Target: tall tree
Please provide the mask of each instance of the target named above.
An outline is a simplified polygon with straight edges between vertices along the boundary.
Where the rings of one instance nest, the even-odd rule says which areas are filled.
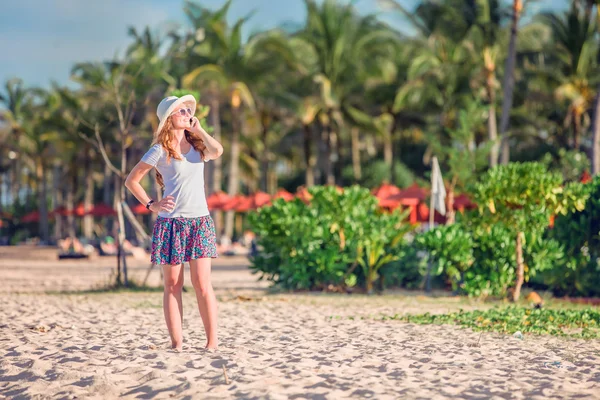
[[[508,55],[505,62],[504,74],[502,88],[503,86],[503,95],[502,110],[500,124],[501,150],[501,163],[504,165],[508,164],[510,157],[510,146],[508,141],[507,132],[510,120],[510,113],[512,108],[514,91],[516,54],[517,50],[518,24],[523,7],[522,0],[513,0],[510,36],[508,51]]]
[[[267,75],[274,69],[271,57],[285,50],[283,37],[275,32],[258,34],[250,38],[247,44],[243,43],[241,30],[247,18],[238,19],[231,28],[224,22],[230,2],[229,0],[222,8],[216,12],[218,18],[211,18],[205,29],[205,38],[202,44],[194,48],[201,65],[184,76],[183,81],[184,86],[194,88],[210,87],[220,91],[231,113],[231,134],[229,138],[230,150],[227,191],[230,196],[236,195],[239,190],[240,179],[239,168],[241,144],[241,135],[246,133],[245,112],[256,113],[256,103],[249,85]],[[226,215],[224,234],[230,239],[233,235],[234,211],[229,211]],[[209,13],[204,8],[202,13]]]
[[[552,64],[541,68],[541,72],[553,87],[556,98],[566,107],[564,114],[564,123],[572,132],[570,147],[576,150],[580,149],[582,134],[589,125],[589,119],[586,112],[591,108],[595,96],[594,89],[600,81],[600,69],[597,63],[598,52],[596,18],[592,18],[590,9],[579,2],[573,1],[570,9],[562,15],[546,13],[541,16],[542,21],[550,28],[552,37],[549,43],[550,48],[546,49],[552,60]]]
[[[365,74],[366,70],[373,70],[373,64],[379,61],[381,56],[391,54],[390,48],[397,44],[399,37],[396,33],[385,27],[372,15],[360,16],[352,4],[340,4],[333,0],[325,0],[320,6],[315,0],[305,0],[307,14],[305,26],[295,37],[305,41],[312,53],[312,68],[309,72],[318,86],[324,108],[320,120],[323,127],[321,138],[324,149],[323,165],[326,177],[325,184],[336,184],[336,170],[338,177],[341,173],[339,148],[341,148],[341,134],[345,127],[344,113],[347,108],[353,106],[352,95],[360,76]]]

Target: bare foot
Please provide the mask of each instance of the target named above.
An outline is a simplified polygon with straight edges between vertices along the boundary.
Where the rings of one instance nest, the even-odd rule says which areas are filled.
[[[182,343],[178,344],[174,343],[172,343],[171,347],[172,349],[177,351],[180,352],[182,351],[182,345],[183,347]]]
[[[206,350],[216,350],[218,348],[218,344],[216,343],[212,344],[214,343],[207,343],[205,347]]]

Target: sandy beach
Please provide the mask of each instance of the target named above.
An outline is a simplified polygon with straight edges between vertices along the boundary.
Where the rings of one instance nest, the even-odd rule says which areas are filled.
[[[404,292],[374,297],[321,294],[269,294],[266,283],[257,281],[247,270],[247,261],[242,258],[220,258],[213,263],[213,284],[219,300],[220,349],[210,352],[204,350],[205,336],[187,269],[184,299],[184,345],[181,353],[168,349],[169,339],[163,317],[161,292],[123,293],[59,292],[86,290],[108,281],[115,260],[103,258],[81,261],[59,261],[52,259],[52,250],[0,249],[0,398],[21,399],[70,398],[101,399],[117,398],[146,399],[154,398],[203,399],[222,398],[267,399],[420,398],[435,399],[452,398],[499,399],[600,398],[600,342],[528,335],[522,340],[494,333],[481,333],[450,326],[428,326],[380,320],[381,315],[432,312],[486,307],[460,298],[427,298],[417,293]],[[130,276],[142,280],[146,274],[148,261],[130,259]],[[156,268],[150,274],[148,284],[159,285],[161,276]]]

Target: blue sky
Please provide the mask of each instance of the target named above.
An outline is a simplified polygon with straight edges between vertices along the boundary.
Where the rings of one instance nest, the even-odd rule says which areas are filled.
[[[3,3],[0,18],[0,85],[13,76],[22,78],[28,86],[48,86],[52,79],[63,85],[69,82],[70,68],[77,62],[106,60],[121,53],[130,41],[127,32],[128,25],[141,29],[148,25],[154,29],[165,30],[174,24],[186,24],[181,9],[184,2],[177,0],[18,0]],[[269,29],[285,22],[302,22],[305,16],[303,0],[234,0],[228,17],[232,20],[248,15],[251,11],[255,11],[246,28],[246,36],[253,31]],[[377,4],[377,0],[356,0],[356,5],[361,13],[380,13],[383,19],[398,25],[404,22],[395,14],[383,11]],[[538,8],[566,9],[568,0],[541,0],[534,4]],[[200,0],[199,3],[208,8],[219,8],[225,0]],[[410,9],[419,2],[415,0],[401,0]]]

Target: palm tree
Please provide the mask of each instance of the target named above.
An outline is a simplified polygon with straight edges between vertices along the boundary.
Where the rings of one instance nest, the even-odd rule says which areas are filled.
[[[590,121],[586,121],[586,113],[590,109],[595,97],[594,89],[600,81],[600,69],[595,61],[599,52],[596,40],[596,19],[591,17],[590,11],[574,0],[569,11],[562,16],[547,13],[542,15],[541,19],[551,30],[552,38],[549,44],[552,51],[547,51],[550,55],[552,63],[550,67],[541,68],[541,72],[553,87],[556,98],[565,104],[567,109],[564,120],[565,126],[571,127],[572,135],[571,147],[576,150],[580,149],[581,134]]]
[[[431,1],[422,2],[413,12],[409,12],[396,0],[380,0],[381,4],[400,12],[419,34],[408,42],[403,58],[397,60],[397,67],[406,71],[397,80],[397,89],[391,111],[396,115],[395,119],[404,118],[410,122],[423,125],[426,120],[433,116],[433,125],[429,129],[437,130],[438,142],[448,129],[454,129],[457,123],[458,110],[465,107],[465,99],[470,99],[472,95],[472,87],[471,71],[479,61],[469,34],[473,35],[473,26],[476,16],[474,9],[468,4],[460,4],[456,1],[435,2]]]
[[[308,72],[313,77],[319,88],[324,109],[320,115],[320,121],[323,126],[321,140],[324,145],[323,164],[327,184],[335,184],[341,174],[340,162],[341,134],[346,129],[344,115],[348,115],[347,109],[353,106],[352,95],[360,85],[361,79],[375,69],[375,65],[382,57],[391,54],[390,47],[396,46],[399,36],[376,20],[372,15],[362,17],[358,15],[352,4],[340,4],[332,0],[325,0],[320,6],[313,0],[305,0],[307,15],[305,27],[294,36],[303,41],[312,54],[307,63],[309,67]]]
[[[503,98],[501,118],[500,122],[501,150],[501,164],[507,165],[510,159],[510,148],[506,133],[509,126],[510,112],[512,108],[515,78],[514,78],[517,47],[518,27],[520,15],[523,8],[522,0],[513,0],[509,47],[508,48],[508,56],[505,63],[505,68],[502,87],[503,87]]]
[[[230,28],[223,22],[231,1],[229,1],[214,15],[202,8],[202,12],[210,16],[206,28],[203,46],[197,46],[195,50],[200,66],[184,76],[183,81],[184,86],[196,88],[208,87],[220,97],[227,99],[227,105],[231,112],[231,123],[229,173],[227,192],[232,196],[238,193],[240,180],[239,167],[241,145],[240,141],[241,135],[246,133],[245,112],[256,112],[255,99],[248,83],[258,81],[273,70],[273,63],[271,59],[274,54],[281,54],[281,49],[285,49],[283,36],[273,32],[255,35],[244,46],[241,36],[241,30],[247,18],[240,19]],[[225,236],[233,237],[234,212],[230,211],[226,214]],[[213,113],[218,112],[220,107],[215,107],[218,97],[214,95],[210,104]]]
[[[592,125],[592,174],[596,175],[600,173],[600,85],[599,83],[596,92],[596,97],[594,102],[591,127]],[[600,8],[600,0],[588,0],[587,9],[591,11],[595,3],[597,8]],[[600,14],[596,12],[596,25],[597,29],[600,28]]]
[[[600,173],[600,84],[597,88],[596,98],[594,102],[593,110],[593,114],[591,126],[592,130],[592,174],[596,175]]]
[[[5,94],[0,94],[0,101],[5,104],[7,109],[5,113],[4,119],[8,121],[9,127],[12,137],[11,141],[14,145],[18,144],[20,135],[23,131],[23,127],[28,122],[25,116],[25,110],[30,101],[31,91],[25,88],[23,81],[18,78],[9,79],[5,84]],[[20,174],[22,161],[18,156],[11,161],[11,172],[12,172],[10,188],[11,198],[14,203],[18,202],[18,198],[20,191],[21,183]]]
[[[489,159],[490,168],[496,166],[498,162],[500,146],[497,129],[496,102],[496,91],[498,87],[496,76],[496,69],[497,61],[500,57],[501,48],[499,44],[500,28],[502,21],[502,13],[499,0],[484,0],[476,2],[465,1],[464,5],[469,10],[469,14],[473,16],[472,24],[465,39],[474,47],[475,51],[474,55],[476,62],[482,70],[482,85],[488,105],[488,139],[492,144]]]

